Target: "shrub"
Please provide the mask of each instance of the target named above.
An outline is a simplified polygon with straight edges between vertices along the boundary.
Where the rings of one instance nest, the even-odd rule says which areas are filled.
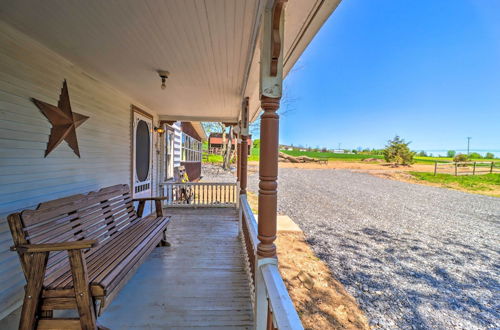
[[[471,153],[470,152],[469,158],[472,159],[481,159],[482,157],[479,153],[475,152]]]
[[[427,153],[426,155],[425,151],[420,151],[418,154],[419,157],[427,157]]]
[[[385,159],[388,162],[394,163],[395,166],[402,165],[411,165],[414,161],[413,156],[414,158],[415,153],[410,150],[408,146],[411,142],[405,142],[405,140],[396,135],[393,139],[388,141],[386,147],[382,152]]]
[[[494,159],[495,157],[495,155],[493,153],[490,152],[486,153],[486,154],[484,158],[490,159]]]
[[[456,151],[454,150],[448,150],[447,153],[447,157],[451,158],[455,157],[456,153]]]
[[[464,154],[457,154],[453,159],[454,162],[464,162],[468,160],[468,156]]]

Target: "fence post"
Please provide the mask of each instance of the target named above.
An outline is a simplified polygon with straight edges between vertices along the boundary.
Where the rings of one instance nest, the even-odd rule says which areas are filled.
[[[455,176],[459,175],[458,174],[457,170],[458,164],[459,163],[455,162]]]
[[[473,175],[475,175],[476,166],[476,162],[474,162],[473,165]]]
[[[439,162],[435,161],[434,174],[435,177],[437,173],[437,163]]]
[[[493,173],[494,162],[492,160],[490,168],[490,174]]]

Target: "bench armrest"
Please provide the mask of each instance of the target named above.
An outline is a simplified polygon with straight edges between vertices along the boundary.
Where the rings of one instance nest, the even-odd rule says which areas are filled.
[[[25,244],[11,247],[11,250],[23,252],[27,253],[36,252],[46,252],[70,250],[78,250],[91,248],[97,246],[98,244],[97,240],[81,240],[79,241],[74,241],[58,243],[40,244]]]
[[[163,217],[163,207],[161,201],[166,200],[169,198],[167,197],[147,197],[143,198],[136,198],[131,201],[138,202],[139,202],[137,213],[138,217],[142,217],[146,201],[150,200],[155,202],[155,206],[157,217]]]

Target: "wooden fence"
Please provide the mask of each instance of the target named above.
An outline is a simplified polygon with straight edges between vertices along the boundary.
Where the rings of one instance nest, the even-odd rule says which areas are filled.
[[[461,175],[477,175],[493,173],[500,173],[500,162],[475,162],[455,162],[443,163],[435,162],[434,175],[441,173],[448,174],[452,174],[456,176]]]
[[[239,191],[236,183],[204,182],[190,182],[188,183],[163,183],[161,191],[163,197],[168,197],[164,201],[164,207],[236,207],[238,202]]]

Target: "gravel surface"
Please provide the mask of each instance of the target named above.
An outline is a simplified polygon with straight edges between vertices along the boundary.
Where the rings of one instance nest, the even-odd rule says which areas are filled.
[[[236,182],[236,169],[233,165],[230,170],[223,170],[221,166],[207,163],[209,164],[202,164],[202,175],[201,182]]]
[[[445,189],[406,183],[380,178],[363,173],[356,173],[345,170],[310,170],[281,168],[279,178],[279,212],[290,216],[304,231],[316,254],[327,263],[334,274],[357,300],[370,319],[370,323],[374,328],[393,329],[500,329],[499,241],[500,199]],[[251,191],[256,192],[258,176],[254,174],[249,177]]]

